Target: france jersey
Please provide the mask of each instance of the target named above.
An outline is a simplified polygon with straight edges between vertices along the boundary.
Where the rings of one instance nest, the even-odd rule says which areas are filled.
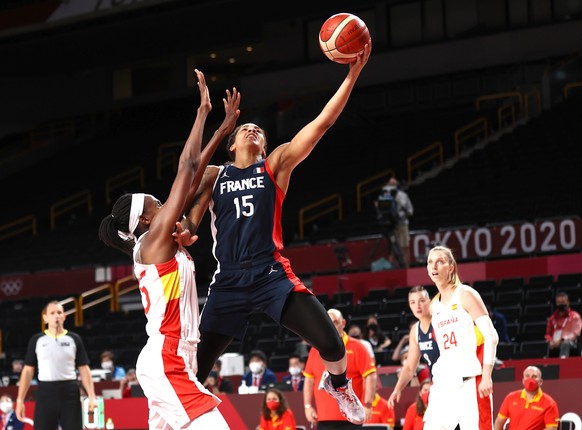
[[[220,269],[220,265],[238,264],[274,256],[275,251],[279,251],[283,248],[281,222],[282,205],[285,195],[283,191],[277,186],[272,173],[266,160],[262,160],[242,170],[232,165],[221,166],[214,187],[211,201],[209,207],[211,215],[211,229],[214,241],[213,254],[217,261]]]
[[[434,333],[432,323],[430,324],[426,333],[422,331],[420,323],[418,323],[418,343],[422,359],[425,361],[429,368],[431,376],[432,378],[432,369],[433,365],[437,360],[440,354],[438,345],[434,337]]]
[[[288,259],[282,256],[279,251],[283,248],[281,224],[282,203],[286,194],[277,186],[267,160],[263,160],[243,169],[230,165],[221,166],[216,179],[209,208],[211,215],[211,229],[214,241],[213,254],[218,263],[201,316],[200,329],[242,339],[251,313],[265,313],[275,321],[280,322],[281,313],[290,291],[311,293],[293,272]]]

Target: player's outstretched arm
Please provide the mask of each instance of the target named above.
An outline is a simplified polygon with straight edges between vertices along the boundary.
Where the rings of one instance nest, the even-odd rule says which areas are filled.
[[[316,118],[306,125],[294,136],[289,143],[277,147],[268,157],[269,163],[276,177],[278,184],[285,192],[288,186],[288,180],[293,169],[308,156],[327,130],[332,127],[345,107],[357,80],[362,70],[368,61],[372,47],[371,39],[354,62],[350,63],[348,73],[343,82]]]

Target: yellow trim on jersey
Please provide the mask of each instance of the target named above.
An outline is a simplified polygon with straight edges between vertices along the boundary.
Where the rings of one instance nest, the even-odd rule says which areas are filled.
[[[376,368],[373,368],[367,371],[362,375],[364,378],[369,375],[376,372]]]
[[[538,391],[538,393],[533,397],[531,401],[528,401],[527,396],[526,390],[524,388],[522,391],[520,395],[520,397],[526,401],[526,405],[531,404],[529,403],[539,402],[541,399],[543,393],[542,392],[541,387]]]
[[[167,303],[180,297],[180,287],[179,274],[178,269],[167,274],[163,275],[160,279],[164,288],[164,295]]]
[[[60,338],[64,336],[68,333],[68,330],[66,329],[64,329],[62,333],[56,336],[50,333],[48,329],[44,330],[44,332],[45,335],[54,339],[56,339]]]

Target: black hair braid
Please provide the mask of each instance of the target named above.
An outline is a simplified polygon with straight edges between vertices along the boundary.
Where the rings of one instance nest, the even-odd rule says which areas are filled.
[[[112,212],[101,221],[99,229],[99,239],[108,246],[119,250],[127,255],[132,256],[132,252],[135,242],[132,240],[124,240],[118,235],[118,231],[126,232],[129,231],[129,217],[131,208],[132,194],[124,194],[117,200],[112,209]]]

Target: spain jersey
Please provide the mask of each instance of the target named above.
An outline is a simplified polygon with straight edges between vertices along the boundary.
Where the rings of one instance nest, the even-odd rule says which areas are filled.
[[[461,305],[461,295],[467,286],[460,284],[454,291],[450,302],[445,305],[436,297],[432,304],[432,325],[440,354],[439,359],[433,366],[432,370],[435,377],[439,371],[443,371],[449,377],[463,378],[481,375],[482,371],[482,361],[478,353],[478,346],[482,346],[483,338],[473,321],[471,316]]]
[[[386,424],[392,428],[396,427],[395,426],[395,413],[394,409],[389,407],[387,401],[383,398],[377,393],[372,403],[372,409],[370,418],[366,423],[375,424],[373,423],[382,424]]]
[[[283,248],[281,224],[282,205],[285,194],[277,185],[266,160],[262,160],[244,169],[238,168],[230,164],[221,166],[213,190],[212,198],[209,207],[211,215],[211,230],[214,241],[213,253],[220,267],[220,263],[239,263],[273,255],[275,251],[279,251]]]
[[[551,396],[545,393],[540,389],[534,398],[529,402],[525,390],[518,390],[511,392],[505,397],[499,410],[498,416],[505,419],[510,419],[512,428],[533,430],[537,429],[554,428],[559,428],[560,416],[557,404]]]
[[[346,421],[346,419],[341,413],[337,402],[327,391],[316,388],[322,384],[322,377],[326,369],[323,363],[320,355],[316,348],[311,348],[305,365],[304,374],[305,378],[314,378],[314,384],[315,386],[314,395],[319,421]],[[345,345],[347,362],[347,373],[346,377],[351,380],[354,392],[363,404],[364,403],[365,377],[377,371],[376,368],[365,346],[357,339],[350,337],[344,333],[343,336],[343,341]]]
[[[140,259],[140,251],[142,240],[146,233],[138,239],[134,252],[134,273],[138,281],[145,315],[147,319],[146,330],[148,336],[162,335],[195,343],[199,343],[199,311],[195,277],[195,267],[194,262],[186,249],[181,247],[177,251],[174,257],[166,263],[158,264],[141,264]]]
[[[493,404],[491,396],[480,397],[478,390],[482,377],[483,349],[484,339],[470,315],[462,306],[461,299],[463,292],[470,287],[460,284],[454,290],[450,301],[446,304],[440,301],[438,296],[432,301],[432,324],[440,355],[437,361],[432,365],[433,384],[430,391],[428,406],[424,416],[424,430],[444,429],[453,430],[459,425],[461,429],[493,430]]]

